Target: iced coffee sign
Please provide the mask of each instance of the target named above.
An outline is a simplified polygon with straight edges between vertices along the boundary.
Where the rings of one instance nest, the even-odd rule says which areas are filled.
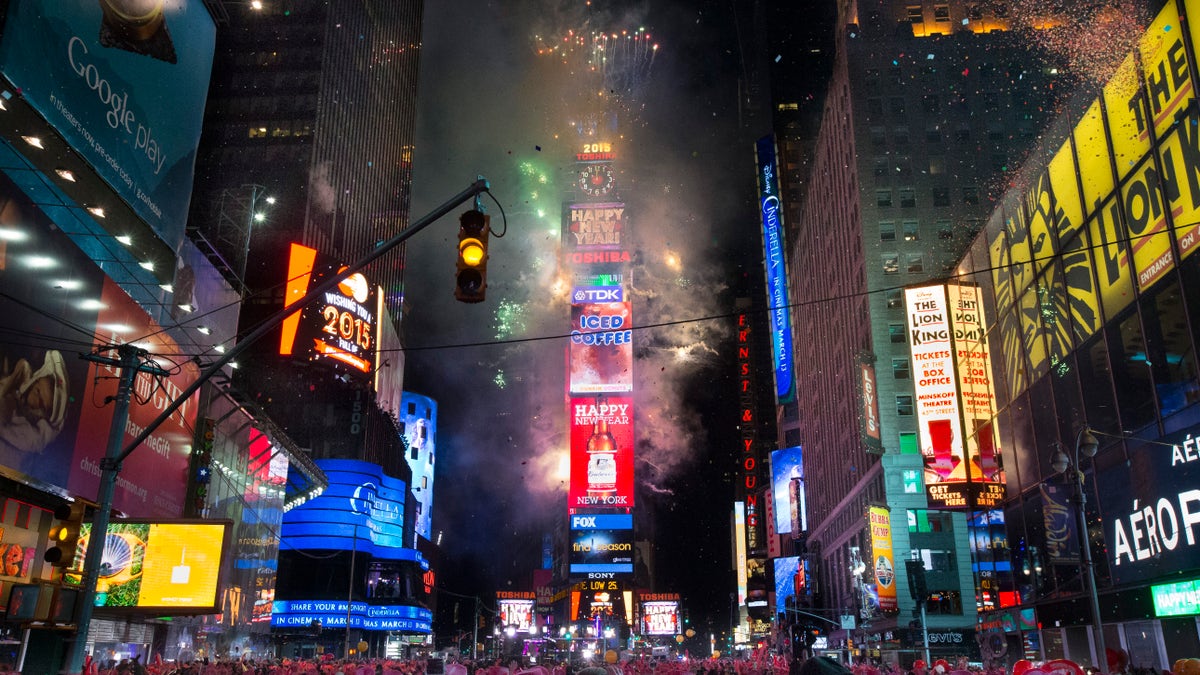
[[[964,461],[962,427],[956,379],[954,348],[946,288],[940,285],[905,290],[908,330],[915,392],[914,403],[925,466],[925,482],[931,507],[967,508],[967,466]]]

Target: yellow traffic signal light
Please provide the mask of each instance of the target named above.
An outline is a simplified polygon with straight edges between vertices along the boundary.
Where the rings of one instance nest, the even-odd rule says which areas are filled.
[[[482,302],[485,298],[486,286],[486,272],[488,257],[487,249],[490,224],[490,217],[477,210],[472,210],[463,213],[460,217],[460,223],[455,290],[455,297],[460,301],[468,303]]]
[[[81,528],[85,515],[86,504],[82,501],[77,500],[68,504],[63,504],[55,509],[54,516],[57,522],[53,524],[50,530],[50,542],[42,557],[56,567],[72,568],[78,548]]]

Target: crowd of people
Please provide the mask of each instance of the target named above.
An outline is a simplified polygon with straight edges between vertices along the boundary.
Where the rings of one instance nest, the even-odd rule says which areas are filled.
[[[965,658],[953,664],[940,659],[930,666],[919,658],[907,669],[896,664],[861,661],[848,665],[826,657],[792,659],[763,650],[747,658],[714,657],[681,659],[636,656],[593,665],[561,662],[548,665],[522,665],[515,661],[462,659],[450,661],[417,659],[360,659],[338,660],[328,655],[307,659],[206,659],[184,663],[164,662],[159,657],[145,664],[139,659],[129,659],[106,668],[100,668],[88,659],[83,675],[1090,675],[1071,661],[1059,660],[1036,665],[1022,660],[1011,667],[991,662],[984,667],[970,666]],[[1172,671],[1128,668],[1128,661],[1112,663],[1110,654],[1110,672],[1123,675],[1171,675]],[[1196,660],[1195,668],[1175,667],[1175,675],[1200,675],[1200,660]]]

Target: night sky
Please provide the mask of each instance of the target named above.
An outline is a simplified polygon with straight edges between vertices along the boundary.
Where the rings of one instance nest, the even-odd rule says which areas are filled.
[[[520,3],[472,1],[426,5],[414,174],[414,217],[421,216],[483,174],[508,217],[506,237],[491,240],[487,301],[476,306],[456,303],[452,293],[457,220],[451,216],[410,243],[406,284],[406,389],[432,396],[440,404],[433,530],[444,532],[441,589],[493,601],[495,590],[530,590],[530,573],[540,562],[542,536],[566,515],[566,482],[557,471],[566,457],[563,336],[569,329],[569,304],[553,293],[559,209],[577,141],[569,135],[568,111],[592,79],[536,52],[568,32],[645,28],[659,48],[649,62],[634,52],[623,80],[634,93],[623,100],[621,123],[633,139],[619,150],[634,239],[634,325],[672,324],[634,332],[638,499],[653,511],[657,592],[680,592],[694,626],[727,631],[731,615],[730,518],[738,439],[732,323],[733,286],[748,269],[760,275],[761,244],[754,194],[753,130],[741,129],[738,80],[745,67],[729,2],[630,3]],[[495,232],[503,228],[499,208],[484,198]]]

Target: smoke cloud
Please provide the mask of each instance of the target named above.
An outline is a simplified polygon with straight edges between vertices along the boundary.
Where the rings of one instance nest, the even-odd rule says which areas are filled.
[[[438,460],[434,530],[445,530],[449,548],[477,547],[475,574],[494,578],[492,589],[522,585],[540,560],[541,535],[566,513],[568,436],[565,384],[570,282],[559,267],[562,200],[574,176],[574,154],[593,131],[617,144],[619,177],[632,233],[634,262],[630,281],[634,315],[636,434],[638,492],[672,505],[685,497],[680,487],[711,454],[733,458],[706,430],[714,413],[696,401],[698,389],[734,390],[729,353],[732,318],[696,320],[730,311],[727,257],[759,243],[753,205],[738,201],[747,191],[729,187],[729,168],[742,171],[737,180],[754,181],[751,146],[739,157],[723,156],[713,148],[730,148],[737,125],[735,80],[712,81],[712,73],[736,65],[734,51],[696,54],[707,32],[728,31],[729,19],[705,13],[706,3],[651,15],[643,2],[609,12],[581,3],[508,3],[475,1],[427,4],[414,170],[414,217],[424,214],[483,174],[508,219],[504,236],[491,238],[487,301],[478,305],[455,303],[452,293],[457,222],[449,217],[410,242],[407,257],[404,329],[409,349],[405,387],[439,401]],[[547,47],[575,36],[640,30],[660,46],[656,50],[628,42],[608,50],[608,65],[596,71],[582,54],[546,53]],[[608,96],[616,116],[583,116],[584,104]],[[505,228],[500,208],[484,197],[494,233]],[[729,489],[704,484],[701,498],[724,501]],[[727,550],[727,532],[717,532],[718,550]],[[731,406],[714,414],[735,415]]]

